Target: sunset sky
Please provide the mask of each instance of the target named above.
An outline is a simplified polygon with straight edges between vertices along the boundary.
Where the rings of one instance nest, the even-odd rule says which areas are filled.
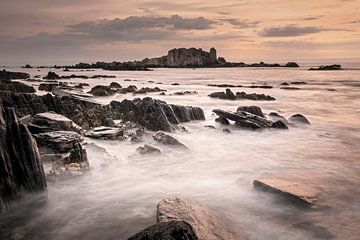
[[[224,0],[220,1],[204,0],[160,1],[136,0],[121,1],[117,0],[18,0],[6,1],[2,0],[0,10],[0,63],[12,62],[71,63],[82,61],[89,62],[99,60],[109,61],[140,60],[144,58],[165,55],[169,49],[177,47],[200,47],[207,50],[213,46],[218,49],[218,54],[231,61],[253,62],[258,61],[273,61],[284,62],[292,60],[302,62],[306,61],[335,60],[344,59],[360,61],[360,0],[326,0],[322,1],[260,0],[245,1],[239,0]]]

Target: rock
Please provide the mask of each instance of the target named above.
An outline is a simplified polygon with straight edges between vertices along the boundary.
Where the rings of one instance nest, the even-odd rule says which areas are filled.
[[[216,127],[212,125],[206,125],[203,127],[211,129],[216,129]]]
[[[47,75],[48,76],[46,76],[42,79],[53,80],[61,79],[61,78],[58,74],[54,73],[56,72],[49,71]]]
[[[285,86],[289,86],[289,83],[287,82],[283,82],[279,85]]]
[[[285,66],[286,67],[293,67],[297,68],[300,66],[295,62],[287,62]]]
[[[112,89],[109,86],[97,85],[91,89],[88,93],[93,94],[95,96],[109,96],[114,95],[116,91]]]
[[[177,83],[172,83],[171,85],[175,86],[179,86],[181,84]]]
[[[231,130],[227,128],[225,128],[224,127],[223,132],[228,134],[231,133]]]
[[[36,92],[34,88],[33,87],[20,82],[8,81],[0,81],[0,90],[7,91],[23,93],[34,93]]]
[[[292,115],[289,119],[290,122],[305,124],[310,124],[309,120],[307,118],[300,114],[294,114],[296,115]]]
[[[173,95],[191,95],[198,94],[198,92],[196,91],[182,91],[180,92],[174,92]]]
[[[267,191],[278,193],[292,200],[299,201],[299,202],[311,205],[315,203],[318,200],[317,195],[317,191],[313,188],[300,184],[286,181],[278,179],[258,179],[253,182],[254,187],[260,189]]]
[[[187,147],[183,144],[180,142],[175,138],[169,135],[164,133],[165,132],[157,132],[153,137],[155,141],[164,145],[172,146],[183,149],[187,149]]]
[[[273,122],[271,126],[272,128],[283,129],[288,129],[287,125],[282,121],[280,120],[276,120],[278,121]]]
[[[106,118],[105,121],[105,126],[108,127],[114,127],[115,125],[115,123],[113,119],[111,118]]]
[[[206,86],[216,87],[227,88],[242,87],[242,85],[238,85],[226,84],[209,84]]]
[[[160,154],[161,152],[161,150],[155,147],[145,144],[142,148],[141,146],[136,149],[136,151],[142,155],[149,154]]]
[[[260,107],[256,106],[241,106],[237,108],[237,112],[242,111],[243,111],[259,116],[264,118],[265,117]]]
[[[60,131],[74,131],[80,133],[82,131],[81,127],[76,124],[71,120],[64,116],[53,112],[43,112],[45,113],[41,113],[34,115],[28,125],[29,130],[34,134],[43,132]]]
[[[121,136],[123,136],[124,133],[122,129],[121,128],[113,127],[97,127],[84,133],[86,137],[87,137],[99,139],[107,139],[114,140]]]
[[[40,147],[47,147],[53,150],[58,153],[66,153],[75,148],[81,148],[81,146],[80,142],[82,141],[82,137],[77,133],[72,131],[54,131],[52,132],[46,132],[42,133],[34,134],[33,135],[37,142]]]
[[[157,87],[152,88],[146,87],[144,87],[134,92],[134,94],[145,94],[151,92],[162,92],[166,90],[163,90]]]
[[[0,211],[6,208],[10,200],[20,196],[22,192],[28,192],[41,191],[45,190],[47,186],[44,171],[38,149],[37,144],[24,124],[18,121],[13,109],[9,108],[4,108],[0,101],[0,183]]]
[[[297,85],[304,85],[308,84],[304,81],[292,81],[294,82],[290,82],[290,84]]]
[[[52,89],[52,94],[59,97],[63,97],[65,96],[77,98],[81,99],[88,98],[92,98],[93,96],[93,95],[86,93],[82,91],[76,90],[78,89],[74,89],[67,87],[56,87]]]
[[[255,129],[264,128],[268,128],[272,126],[272,122],[264,118],[247,112],[241,111],[239,111],[235,113],[218,109],[215,109],[212,111],[220,117],[225,118],[229,120],[235,121],[237,126],[242,127]]]
[[[19,119],[20,122],[27,126],[29,122],[30,122],[32,117],[30,116],[32,115],[27,115]]]
[[[311,68],[308,70],[321,70],[319,71],[326,70],[342,70],[342,69],[341,65],[335,64],[333,65],[329,65],[321,66],[317,68]]]
[[[117,89],[119,90],[116,92],[123,94],[129,93],[133,93],[137,91],[137,87],[134,85],[130,85],[126,88]]]
[[[215,92],[208,95],[209,96],[212,98],[217,98],[231,100],[236,100],[237,97],[236,96],[230,89],[226,89],[225,93],[223,92]]]
[[[282,87],[279,89],[290,90],[301,90],[301,88],[295,87]]]
[[[202,109],[198,107],[187,106],[175,105],[170,105],[176,117],[179,122],[188,122],[192,120],[205,120],[205,115]]]
[[[59,84],[57,83],[41,83],[39,86],[38,90],[43,91],[52,92],[54,88],[58,87]]]
[[[262,94],[258,94],[254,93],[248,94],[244,92],[237,92],[236,94],[236,98],[239,99],[244,99],[257,100],[261,100],[270,101],[277,100],[273,97],[268,95]]]
[[[241,87],[255,88],[270,89],[274,88],[272,87],[274,86],[266,85],[251,85],[249,86],[243,86]]]
[[[236,240],[246,239],[242,236],[237,236],[234,232],[229,229],[229,226],[220,221],[218,216],[209,209],[192,202],[180,198],[174,197],[170,197],[162,200],[158,203],[157,210],[156,218],[158,223],[164,223],[174,221],[183,221],[187,223],[191,226],[199,240]]]
[[[228,120],[226,118],[222,117],[219,117],[215,119],[215,121],[220,123],[224,125],[229,125],[230,124]]]
[[[115,82],[111,82],[109,87],[112,88],[117,88],[115,89],[122,88],[122,87],[119,83]]]
[[[14,79],[25,79],[30,78],[30,74],[26,73],[18,72],[14,72],[6,71],[4,68],[1,72],[0,70],[0,81],[8,81]]]
[[[127,240],[197,240],[199,239],[194,232],[194,231],[190,225],[184,221],[168,221],[170,222],[159,223],[151,226],[145,229],[131,237]]]
[[[274,121],[278,121],[279,120],[285,123],[286,124],[288,124],[288,122],[286,118],[282,116],[275,112],[271,112],[270,114],[269,112],[269,118]]]

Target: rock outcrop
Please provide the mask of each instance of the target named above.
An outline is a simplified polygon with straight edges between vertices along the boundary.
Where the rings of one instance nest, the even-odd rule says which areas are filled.
[[[329,65],[321,66],[317,68],[311,68],[308,70],[313,71],[322,71],[337,70],[342,70],[342,69],[341,65],[335,64],[331,65]]]
[[[167,134],[163,132],[157,132],[153,137],[153,138],[155,141],[164,145],[170,146],[183,149],[187,149],[187,148],[184,144],[180,142],[174,137]]]
[[[14,72],[6,71],[4,68],[1,72],[0,70],[0,81],[4,80],[6,81],[14,79],[25,79],[30,78],[30,75],[27,73],[18,72]]]
[[[47,112],[43,113],[40,113],[33,116],[28,124],[28,127],[30,131],[34,134],[43,132],[60,131],[74,131],[80,133],[82,131],[81,127],[76,124],[71,120],[62,115],[54,113],[55,112]]]
[[[0,91],[7,91],[23,93],[34,93],[36,92],[35,89],[31,86],[25,84],[21,82],[7,81],[0,81]]]
[[[208,96],[212,98],[216,98],[230,100],[246,99],[253,100],[262,100],[271,101],[275,100],[275,98],[271,96],[263,94],[258,94],[254,93],[248,94],[244,92],[237,92],[235,95],[230,89],[226,89],[225,92],[218,92],[210,93]]]
[[[0,101],[0,210],[6,207],[8,201],[17,197],[23,192],[41,191],[46,189],[46,181],[44,171],[36,142],[33,138],[25,125],[18,121],[13,109],[9,108],[4,108]]]
[[[304,116],[300,114],[295,114],[293,115],[289,118],[289,120],[290,122],[303,124],[307,124],[309,125],[310,123],[308,119]]]

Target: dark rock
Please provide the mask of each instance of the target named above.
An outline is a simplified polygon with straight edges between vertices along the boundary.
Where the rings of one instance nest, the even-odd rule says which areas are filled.
[[[28,69],[34,68],[29,64],[26,64],[26,65],[22,67]]]
[[[259,116],[264,118],[265,117],[260,107],[256,106],[241,106],[237,108],[237,112],[242,111],[243,111]]]
[[[49,92],[53,91],[54,88],[58,87],[59,84],[57,83],[41,83],[39,86],[38,90],[43,91],[45,91]]]
[[[297,68],[300,66],[295,62],[289,62],[287,63],[286,63],[285,67],[293,67]]]
[[[215,119],[215,121],[220,123],[224,125],[229,125],[230,124],[228,120],[226,118],[222,117],[219,117]]]
[[[308,84],[304,81],[292,81],[294,82],[290,82],[290,84],[297,85],[304,85]]]
[[[161,92],[166,91],[157,87],[152,88],[146,87],[144,87],[134,92],[134,94],[145,94],[151,92]]]
[[[198,94],[198,92],[196,91],[180,91],[182,92],[178,92],[172,93],[175,95],[191,95]]]
[[[215,92],[208,95],[212,98],[216,98],[232,100],[236,100],[237,97],[236,96],[230,89],[226,89],[225,93],[223,92]]]
[[[115,94],[117,92],[109,87],[109,86],[98,85],[94,87],[87,93],[93,94],[95,96],[110,96]]]
[[[115,125],[115,123],[113,119],[111,118],[106,118],[105,121],[105,126],[108,127],[114,127]]]
[[[172,83],[171,85],[177,86],[181,84],[178,83]]]
[[[131,237],[127,240],[197,240],[199,239],[196,235],[193,229],[189,224],[184,221],[168,221],[170,222],[159,223],[151,226],[145,229]]]
[[[317,68],[311,68],[308,70],[320,70],[318,71],[326,70],[324,71],[329,70],[342,70],[342,69],[341,65],[335,64],[333,65],[329,65],[321,66]]]
[[[212,125],[206,125],[203,127],[211,129],[216,129],[216,127]]]
[[[155,141],[160,143],[164,145],[172,146],[184,149],[187,149],[187,147],[183,144],[180,142],[175,138],[169,135],[164,133],[165,132],[157,132],[153,137]]]
[[[279,89],[290,90],[301,90],[301,88],[295,87],[282,87]]]
[[[253,182],[254,187],[263,190],[272,192],[277,193],[288,198],[288,199],[311,205],[315,203],[318,199],[317,196],[318,194],[316,190],[308,186],[292,182],[290,182],[278,179],[258,179]]]
[[[238,85],[226,84],[209,84],[206,86],[216,87],[229,88],[238,87],[242,87],[242,85]]]
[[[61,79],[61,77],[57,74],[55,72],[49,71],[47,75],[47,76],[44,77],[44,79],[50,80],[54,80]]]
[[[35,93],[36,91],[33,87],[25,84],[21,82],[7,81],[0,81],[0,90],[5,91],[17,92],[22,93]]]
[[[285,86],[289,86],[289,83],[287,82],[283,82],[279,85]]]
[[[107,139],[114,140],[121,136],[125,135],[124,134],[123,130],[121,128],[113,127],[97,127],[85,132],[85,136],[92,138],[101,139]]]
[[[296,115],[292,115],[289,119],[290,122],[305,124],[310,124],[309,120],[307,118],[300,114],[294,114]]]
[[[282,116],[275,112],[271,112],[270,114],[269,112],[269,118],[274,121],[278,121],[279,120],[286,124],[288,124],[288,122],[286,118]]]
[[[119,83],[115,82],[111,82],[110,84],[110,88],[114,88],[119,89],[117,88],[122,88],[122,87]]]
[[[230,129],[226,128],[225,129],[224,127],[223,132],[228,134],[231,133]]]
[[[287,125],[282,121],[280,120],[276,120],[278,121],[273,122],[271,126],[272,128],[283,129],[288,129]]]
[[[82,131],[81,127],[76,124],[71,120],[64,116],[53,112],[44,112],[46,113],[41,113],[34,115],[28,125],[29,130],[34,134],[43,132],[60,131],[74,131],[80,133]]]
[[[239,111],[235,113],[218,109],[215,109],[212,111],[220,117],[235,121],[237,126],[242,127],[255,129],[264,128],[268,128],[272,126],[272,122],[262,117],[246,112],[243,111]]]
[[[273,97],[268,95],[262,94],[258,94],[254,93],[248,94],[244,92],[237,92],[236,94],[236,98],[239,99],[244,99],[257,100],[261,100],[270,101],[277,100]]]
[[[224,222],[220,220],[220,217],[209,209],[202,206],[198,204],[191,202],[187,200],[175,197],[170,197],[162,200],[158,203],[157,210],[156,219],[157,217],[157,223],[164,223],[174,221],[185,221],[191,226],[195,233],[198,239],[207,240],[236,240],[246,239],[242,236],[238,236],[231,230],[230,230],[228,225],[224,224]]]
[[[266,85],[251,85],[249,86],[243,86],[241,87],[255,88],[270,89],[274,88],[272,87],[274,86]]]
[[[1,72],[0,70],[0,81],[8,81],[14,79],[25,79],[30,78],[30,75],[27,73],[18,72],[14,72],[6,71],[4,68]]]
[[[137,91],[137,87],[134,85],[130,85],[126,88],[121,88],[120,90],[119,88],[117,92],[123,94],[136,92]]]
[[[54,131],[52,132],[46,132],[35,134],[33,134],[33,135],[37,142],[40,147],[47,147],[52,149],[57,152],[61,153],[65,153],[68,152],[74,148],[80,148],[81,146],[80,142],[82,141],[82,138],[78,133],[70,131]]]
[[[146,154],[160,154],[161,152],[161,150],[155,147],[145,144],[142,148],[141,146],[136,149],[137,152],[143,155]]]
[[[30,133],[25,125],[18,121],[13,109],[9,108],[4,109],[0,101],[0,209],[4,209],[9,201],[19,196],[23,192],[41,191],[46,189],[46,181],[42,164],[37,145]]]

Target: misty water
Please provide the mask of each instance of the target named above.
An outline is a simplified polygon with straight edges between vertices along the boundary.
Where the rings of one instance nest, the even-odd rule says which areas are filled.
[[[174,104],[198,106],[205,110],[206,121],[194,121],[182,124],[189,132],[176,131],[171,134],[190,148],[188,152],[161,146],[154,142],[149,134],[144,143],[133,143],[129,141],[85,139],[91,170],[90,174],[72,180],[49,183],[47,193],[30,195],[15,203],[8,212],[0,216],[0,239],[124,239],[155,223],[156,204],[162,199],[169,196],[180,196],[200,203],[216,211],[234,230],[247,235],[249,239],[359,239],[360,235],[360,156],[360,70],[328,71],[309,71],[305,68],[294,69],[278,68],[229,68],[225,69],[156,69],[150,72],[111,72],[99,70],[75,73],[90,75],[100,74],[117,75],[117,79],[70,79],[69,82],[85,82],[90,84],[86,91],[98,84],[107,85],[114,80],[124,86],[131,85],[152,87],[156,86],[167,90],[165,97],[155,93],[148,95]],[[309,119],[312,125],[291,127],[289,131],[277,130],[250,131],[230,126],[231,134],[222,133],[223,127],[214,121],[213,108],[236,111],[237,106],[258,105],[267,113],[274,111],[288,117],[299,112]],[[313,187],[319,191],[319,199],[315,208],[303,208],[284,202],[275,195],[255,190],[252,184],[254,179],[267,177],[294,181]],[[273,84],[273,89],[232,88],[233,91],[264,93],[276,97],[276,101],[227,100],[213,99],[207,96],[210,92],[223,91],[224,88],[210,87],[206,84]],[[158,156],[142,156],[135,154],[135,149],[145,143],[161,148],[162,154]],[[280,82],[307,81],[307,85],[301,85],[302,90],[280,90]],[[97,102],[108,103],[113,100],[133,99],[133,94],[96,98]],[[198,91],[195,95],[178,96],[169,94],[185,90]],[[48,69],[25,69],[33,75],[46,75]],[[216,129],[205,128],[204,125],[214,125]],[[61,76],[69,73],[56,70]],[[128,82],[123,79],[138,80]],[[178,82],[179,86],[170,85]]]

